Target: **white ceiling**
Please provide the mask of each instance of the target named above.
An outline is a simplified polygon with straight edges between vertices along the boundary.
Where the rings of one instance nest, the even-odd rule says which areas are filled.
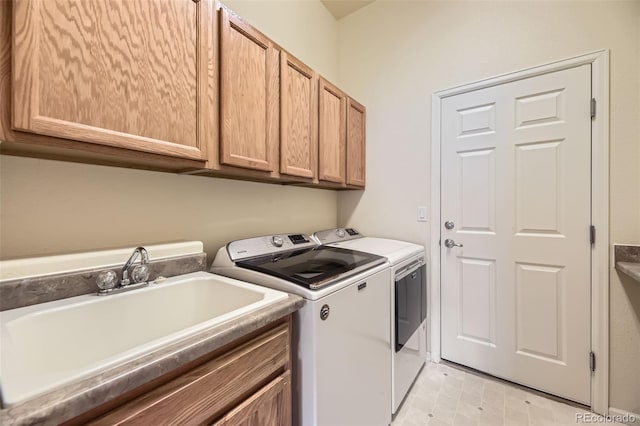
[[[348,15],[373,2],[375,0],[320,0],[324,5],[332,14],[336,19],[340,19],[343,17]]]

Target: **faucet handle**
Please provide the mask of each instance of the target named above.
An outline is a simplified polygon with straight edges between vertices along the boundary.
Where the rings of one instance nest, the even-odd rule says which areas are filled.
[[[150,274],[149,268],[147,264],[141,264],[134,267],[132,273],[132,278],[134,283],[137,283],[144,282],[148,281]]]
[[[116,287],[117,281],[117,274],[112,270],[101,271],[97,278],[97,284],[98,288],[102,291],[110,290]]]

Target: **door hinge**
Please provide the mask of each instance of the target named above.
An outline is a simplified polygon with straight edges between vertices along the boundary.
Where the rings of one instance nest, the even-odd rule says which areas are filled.
[[[596,99],[594,98],[592,98],[590,102],[590,115],[593,120],[596,116]]]
[[[590,352],[589,356],[590,358],[590,371],[594,372],[596,368],[596,359],[595,354],[594,352]]]
[[[591,225],[590,228],[590,244],[593,245],[595,244],[596,238],[596,230],[595,226]]]

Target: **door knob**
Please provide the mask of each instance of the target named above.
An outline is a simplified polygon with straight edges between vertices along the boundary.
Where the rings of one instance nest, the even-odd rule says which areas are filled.
[[[454,240],[452,239],[446,239],[444,243],[447,248],[459,247],[463,247],[463,245],[461,244],[456,244]]]
[[[444,223],[445,228],[449,230],[454,229],[455,225],[453,221],[452,221],[449,220]]]

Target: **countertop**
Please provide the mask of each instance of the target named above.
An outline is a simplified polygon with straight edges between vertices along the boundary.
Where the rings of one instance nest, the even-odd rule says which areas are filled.
[[[620,262],[616,262],[616,269],[624,273],[639,282],[640,282],[640,263],[636,262],[624,262],[618,261]]]
[[[640,283],[640,245],[624,244],[614,244],[614,256],[615,268],[619,271],[627,275]]]
[[[114,399],[119,396],[230,343],[239,338],[263,327],[299,309],[305,302],[301,297],[290,295],[287,299],[237,318],[226,323],[215,326],[131,361],[77,382],[62,387],[58,389],[5,409],[0,410],[0,425],[56,425],[79,415]]]

